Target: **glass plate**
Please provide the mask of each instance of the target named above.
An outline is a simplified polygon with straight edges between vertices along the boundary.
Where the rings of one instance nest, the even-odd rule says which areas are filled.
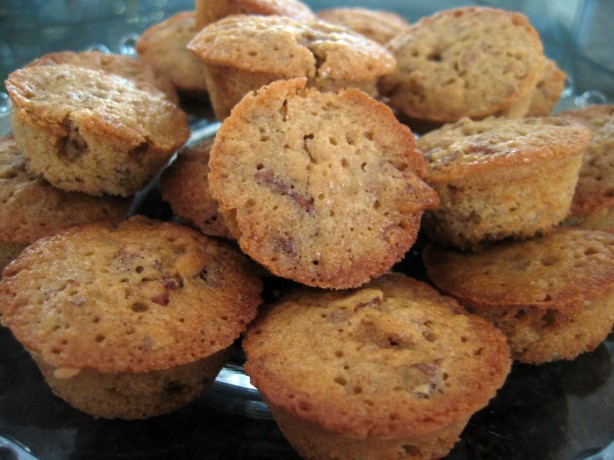
[[[176,412],[144,421],[125,421],[96,419],[73,409],[52,394],[33,361],[7,329],[0,327],[0,460],[135,459],[204,458],[209,459],[299,459],[285,440],[255,388],[251,386],[242,369],[243,356],[238,343],[231,360],[223,369],[210,389],[192,404]],[[532,458],[560,460],[579,459],[614,460],[614,333],[593,352],[582,355],[574,361],[562,361],[539,366],[514,364],[506,383],[487,407],[474,415],[447,459],[527,459]],[[132,212],[164,220],[173,219],[171,209],[161,199],[156,179],[136,197]],[[214,135],[219,125],[213,118],[209,107],[192,107],[191,125],[193,132],[189,146]],[[607,102],[599,91],[589,91],[577,96],[568,88],[558,106],[559,110],[585,106],[590,103]],[[421,245],[419,241],[402,262],[394,266],[396,270],[420,279],[424,276],[419,254]],[[283,294],[292,283],[273,278],[265,281],[265,300],[273,300]],[[10,130],[10,109],[4,96],[0,93],[0,135]]]

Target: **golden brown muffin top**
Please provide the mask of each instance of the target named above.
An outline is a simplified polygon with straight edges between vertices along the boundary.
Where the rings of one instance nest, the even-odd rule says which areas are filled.
[[[99,221],[107,221],[116,223],[125,218],[130,206],[130,200],[110,197],[95,197],[76,192],[66,192],[53,187],[43,179],[29,172],[26,167],[26,160],[21,154],[12,136],[0,137],[0,241],[7,243],[31,243],[39,238],[77,224]]]
[[[88,369],[109,373],[161,370],[196,361],[231,345],[255,315],[260,301],[261,282],[253,273],[251,264],[238,250],[177,224],[160,222],[136,216],[114,227],[99,224],[77,227],[50,237],[43,238],[27,248],[4,272],[0,288],[0,310],[2,322],[29,351],[39,354],[45,362],[59,368]]]
[[[172,152],[183,144],[190,134],[186,114],[166,97],[166,95],[152,86],[144,90],[145,82],[138,85],[131,80],[103,71],[66,64],[59,64],[51,66],[32,66],[17,70],[10,74],[5,84],[15,111],[24,111],[34,123],[49,133],[61,137],[66,135],[66,123],[86,127],[89,133],[94,133],[111,145],[132,146],[139,148],[146,144],[151,144],[153,148]]]
[[[334,79],[369,80],[393,72],[396,64],[394,58],[383,46],[345,28],[321,20],[299,21],[287,17],[275,16],[237,15],[225,18],[206,27],[197,34],[187,47],[204,62],[229,66],[255,72],[281,73],[289,77],[330,78]]]
[[[440,289],[469,306],[487,310],[505,309],[513,307],[527,307],[565,309],[577,309],[612,289],[614,281],[614,233],[576,229],[563,227],[549,235],[524,241],[503,243],[478,253],[466,253],[429,246],[424,253],[424,257],[428,275]]]
[[[318,11],[316,16],[326,21],[346,27],[381,44],[386,43],[409,27],[409,23],[403,18],[394,12],[383,10],[378,10],[356,7],[339,7]]]
[[[382,94],[391,96],[391,105],[400,109],[408,116],[421,120],[441,123],[456,121],[465,116],[476,119],[501,113],[530,93],[542,74],[544,63],[543,46],[538,34],[523,14],[500,9],[484,7],[461,7],[441,11],[431,16],[422,18],[385,45],[395,56],[398,64],[396,73],[383,79],[381,89]]]
[[[503,383],[510,369],[509,351],[503,335],[479,316],[468,314],[456,300],[441,295],[432,287],[399,274],[387,274],[358,289],[345,291],[300,290],[263,309],[262,313],[249,327],[242,343],[247,357],[245,371],[266,399],[305,420],[314,422],[328,430],[358,438],[370,437],[397,438],[425,434],[466,418],[486,404]]]
[[[222,124],[217,134],[211,151],[209,181],[211,194],[218,202],[229,229],[244,251],[277,275],[314,286],[336,288],[355,287],[385,272],[404,255],[414,242],[422,213],[438,205],[438,195],[421,180],[424,164],[410,129],[398,122],[389,108],[358,90],[350,89],[334,93],[306,87],[305,78],[276,81],[245,97]]]
[[[567,121],[554,117],[539,117],[515,119],[491,117],[487,119],[476,121],[465,118],[455,123],[445,125],[422,136],[417,141],[418,147],[423,151],[427,164],[427,181],[435,183],[451,181],[456,179],[469,177],[475,174],[482,174],[492,168],[502,168],[533,163],[537,166],[541,162],[583,153],[590,139],[591,131],[581,124]]]
[[[315,18],[315,16],[311,9],[305,4],[298,0],[196,0],[195,5],[196,28],[199,30],[209,24],[231,15],[247,14],[252,15],[272,15],[285,16],[301,20],[307,20]]]
[[[27,65],[28,66],[67,64],[89,68],[103,70],[122,77],[134,80],[138,86],[146,91],[151,84],[166,94],[170,100],[176,103],[178,102],[178,96],[176,91],[170,80],[163,74],[156,73],[152,67],[144,61],[127,56],[116,54],[110,54],[97,51],[84,51],[80,52],[66,51],[60,51],[46,54],[36,59]]]

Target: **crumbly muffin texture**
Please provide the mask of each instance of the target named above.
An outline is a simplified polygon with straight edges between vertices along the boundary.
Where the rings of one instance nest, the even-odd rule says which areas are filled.
[[[469,315],[457,301],[441,295],[432,287],[398,274],[387,274],[356,290],[344,291],[321,291],[299,290],[266,308],[248,329],[243,344],[247,359],[244,369],[275,415],[280,415],[280,428],[301,454],[309,458],[436,458],[446,454],[453,445],[471,414],[485,405],[503,383],[510,368],[509,352],[503,334],[476,315]]]
[[[504,243],[477,254],[450,250],[434,246],[429,246],[423,255],[428,275],[438,288],[462,302],[467,308],[487,319],[502,330],[508,338],[514,360],[536,364],[561,359],[573,359],[581,353],[594,350],[611,331],[614,324],[614,233],[567,228],[562,227],[550,235],[525,241]]]
[[[540,117],[517,119],[491,118],[479,121],[464,119],[430,132],[419,138],[417,144],[424,153],[427,165],[426,181],[438,191],[442,205],[425,216],[424,227],[430,237],[443,244],[468,249],[477,249],[484,243],[512,237],[525,238],[547,232],[564,220],[569,210],[576,185],[584,151],[591,135],[590,130],[578,123],[572,123],[553,117]]]
[[[124,198],[110,197],[96,197],[77,192],[67,192],[53,187],[46,181],[28,171],[25,160],[11,135],[0,138],[0,243],[9,244],[26,245],[43,236],[49,235],[74,225],[97,221],[105,221],[116,223],[126,218],[130,207],[130,201]]]
[[[65,64],[50,66],[33,66],[17,70],[10,74],[6,84],[13,106],[13,129],[16,143],[28,161],[28,169],[44,177],[53,185],[66,191],[79,191],[94,195],[107,194],[129,196],[140,190],[166,163],[175,150],[188,139],[189,129],[186,114],[167,98],[164,93],[151,86],[145,91],[142,83],[138,86],[132,81],[103,71]]]
[[[395,37],[386,46],[395,55],[398,65],[395,73],[382,79],[380,87],[382,93],[390,97],[390,104],[408,116],[416,119],[441,123],[452,122],[464,117],[476,119],[503,113],[521,100],[533,90],[542,74],[544,65],[543,45],[537,32],[522,14],[493,8],[464,7],[441,11],[432,16],[423,18],[410,26],[408,30]]]
[[[211,194],[217,200],[228,227],[245,252],[276,275],[313,286],[339,288],[356,286],[384,273],[405,254],[414,243],[423,211],[437,206],[437,194],[421,180],[424,164],[409,128],[399,123],[387,107],[359,91],[351,89],[337,93],[327,93],[305,87],[306,79],[278,81],[244,98],[220,127],[211,151],[209,181]]]

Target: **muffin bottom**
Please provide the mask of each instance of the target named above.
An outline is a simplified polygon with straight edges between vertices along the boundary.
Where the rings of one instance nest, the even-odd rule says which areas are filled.
[[[116,418],[128,420],[145,419],[174,411],[190,403],[211,385],[232,352],[232,346],[197,361],[163,370],[139,373],[122,372],[114,373],[103,373],[92,370],[78,370],[58,368],[48,363],[35,353],[30,353],[39,367],[53,393],[75,408],[96,417],[112,419]]]
[[[269,408],[282,433],[295,450],[305,459],[366,460],[379,460],[383,458],[422,460],[441,458],[447,454],[458,440],[462,431],[469,420],[469,417],[458,421],[433,432],[417,437],[399,439],[355,438],[327,430],[315,424],[298,418],[282,408],[273,406],[269,404]]]

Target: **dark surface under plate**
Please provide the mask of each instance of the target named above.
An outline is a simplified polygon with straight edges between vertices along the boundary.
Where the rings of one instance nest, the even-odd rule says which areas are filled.
[[[248,386],[240,366],[242,358],[239,346],[231,365],[227,366],[211,389],[195,402],[174,413],[144,421],[123,421],[96,419],[74,409],[53,395],[29,355],[7,329],[0,327],[0,460],[113,459],[295,459],[299,458],[282,436],[256,391]],[[582,355],[574,361],[564,361],[538,366],[515,364],[505,385],[486,408],[473,416],[448,459],[486,459],[490,460],[531,459],[567,460],[584,458],[614,460],[614,333],[593,352]],[[149,216],[165,219],[172,218],[153,185],[142,197],[136,211],[146,210]],[[411,276],[421,277],[418,246],[395,268]],[[285,290],[290,283],[270,278],[266,293],[269,299]],[[199,132],[205,137],[215,131],[205,124]],[[18,453],[20,444],[30,451]],[[553,57],[557,58],[556,49],[551,47]],[[399,9],[402,2],[394,2]],[[425,8],[427,2],[419,2]]]

